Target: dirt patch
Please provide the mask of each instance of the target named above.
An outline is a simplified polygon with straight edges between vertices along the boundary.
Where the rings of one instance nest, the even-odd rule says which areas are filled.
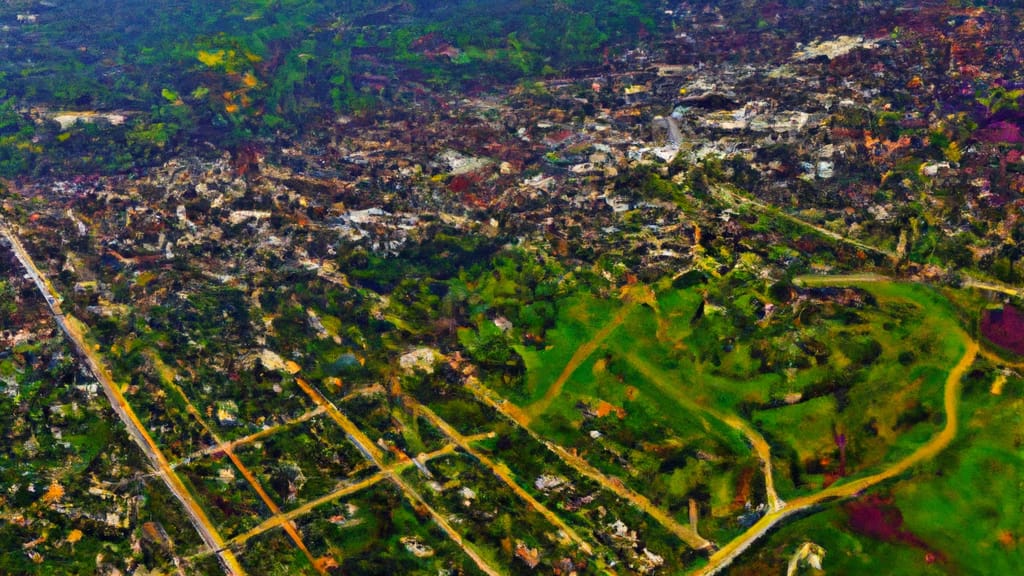
[[[981,321],[981,331],[986,339],[1000,347],[1020,355],[1024,355],[1024,312],[1013,306],[1008,305],[1003,308],[986,310]]]
[[[894,543],[901,543],[922,549],[925,553],[925,561],[930,564],[936,562],[945,562],[945,556],[940,552],[932,549],[920,538],[912,532],[903,529],[904,520],[901,511],[890,498],[873,495],[862,499],[849,502],[843,506],[848,518],[850,527],[857,533],[882,541]]]

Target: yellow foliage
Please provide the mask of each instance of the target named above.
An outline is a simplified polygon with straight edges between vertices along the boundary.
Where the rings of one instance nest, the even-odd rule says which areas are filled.
[[[944,151],[944,155],[946,159],[952,162],[960,162],[962,155],[962,151],[961,151],[956,141],[951,141]]]
[[[226,54],[224,50],[219,50],[211,52],[202,50],[197,53],[197,57],[201,62],[207,66],[212,67],[222,64]]]
[[[42,153],[43,150],[41,146],[37,145],[34,145],[30,142],[19,142],[14,146],[20,150],[25,150],[34,153]]]
[[[262,61],[262,57],[258,55],[248,52],[245,53],[246,57],[249,61],[253,63],[257,63]]]

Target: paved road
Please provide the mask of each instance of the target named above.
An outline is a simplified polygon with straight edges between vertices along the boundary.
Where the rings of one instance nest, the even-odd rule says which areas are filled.
[[[59,306],[60,298],[44,274],[42,274],[15,234],[8,228],[5,222],[0,221],[0,232],[11,244],[18,259],[36,284],[50,308],[53,317],[103,389],[114,411],[124,424],[129,435],[147,457],[171,492],[180,502],[208,548],[217,551],[220,561],[229,574],[242,576],[245,572],[232,551],[224,549],[224,541],[203,510],[170,466],[166,458],[127,402],[108,370],[104,367],[101,359],[87,343],[84,336],[86,330],[74,317],[64,314]]]

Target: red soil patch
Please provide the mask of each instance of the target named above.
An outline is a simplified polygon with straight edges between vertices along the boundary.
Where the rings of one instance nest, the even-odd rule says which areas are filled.
[[[850,527],[857,533],[885,542],[902,543],[919,548],[925,551],[925,561],[929,564],[936,562],[945,562],[945,556],[940,552],[932,549],[914,533],[902,529],[904,519],[900,510],[890,499],[872,495],[865,498],[847,503],[843,507],[848,517]]]
[[[1000,347],[1020,355],[1024,355],[1024,312],[1012,306],[1007,305],[1002,310],[994,309],[986,310],[981,323],[981,331],[985,338]]]
[[[602,400],[599,404],[595,412],[596,412],[597,417],[602,418],[611,414],[611,413],[615,413],[617,417],[621,420],[626,417],[626,413],[624,409],[620,407],[617,407],[607,402]]]

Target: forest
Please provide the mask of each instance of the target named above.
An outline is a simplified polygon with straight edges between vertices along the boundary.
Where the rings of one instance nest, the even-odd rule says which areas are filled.
[[[596,1],[430,2],[327,2],[315,0],[250,0],[214,4],[197,0],[86,0],[59,5],[12,2],[0,7],[0,22],[7,23],[8,43],[0,60],[0,176],[131,172],[152,165],[189,146],[211,141],[218,148],[232,150],[255,141],[279,143],[337,115],[366,113],[381,105],[400,106],[456,89],[470,92],[494,84],[512,86],[521,79],[561,74],[572,68],[600,65],[655,25],[650,15],[659,2]],[[45,111],[121,112],[127,120],[112,124],[99,120],[59,127]],[[16,18],[25,11],[32,11],[33,21]]]

